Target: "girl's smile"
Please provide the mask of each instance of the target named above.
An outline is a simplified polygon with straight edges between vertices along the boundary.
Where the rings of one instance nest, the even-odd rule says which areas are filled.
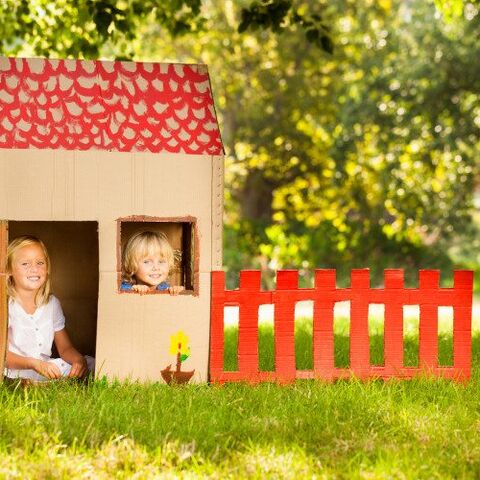
[[[27,291],[35,291],[41,288],[45,282],[47,277],[47,262],[42,249],[39,245],[33,244],[21,248],[16,254],[13,262],[11,275],[13,278],[15,288],[18,292],[22,290]]]

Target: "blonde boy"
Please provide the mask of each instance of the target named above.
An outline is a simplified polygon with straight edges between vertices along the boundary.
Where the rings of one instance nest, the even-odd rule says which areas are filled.
[[[174,252],[165,235],[159,232],[145,231],[134,234],[128,241],[123,252],[122,265],[122,283],[120,289],[124,291],[133,291],[142,294],[158,291],[167,291],[174,296],[185,288],[181,286],[171,286],[169,282],[169,275],[174,265]]]

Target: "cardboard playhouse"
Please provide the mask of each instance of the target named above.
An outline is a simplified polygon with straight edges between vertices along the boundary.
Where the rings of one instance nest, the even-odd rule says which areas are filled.
[[[202,65],[0,58],[0,371],[2,376],[6,349],[7,315],[5,260],[8,241],[28,233],[44,240],[51,258],[53,291],[62,304],[70,337],[79,351],[96,357],[97,376],[146,381],[161,380],[161,369],[175,368],[177,358],[170,344],[182,338],[182,349],[189,348],[189,357],[182,365],[182,370],[195,371],[193,381],[206,381],[208,377],[211,272],[222,267],[223,151],[207,68]],[[130,236],[141,229],[165,232],[176,253],[177,260],[171,283],[185,286],[182,295],[174,296],[161,292],[144,295],[120,290],[122,249]]]

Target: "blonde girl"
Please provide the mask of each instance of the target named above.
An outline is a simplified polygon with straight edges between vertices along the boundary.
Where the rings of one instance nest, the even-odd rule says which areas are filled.
[[[122,277],[121,290],[128,291],[134,291],[142,294],[153,291],[167,291],[174,296],[185,288],[181,286],[171,286],[169,282],[169,275],[174,265],[174,252],[165,235],[159,232],[144,231],[134,234],[128,241],[123,252],[122,265]]]
[[[65,319],[59,300],[51,293],[50,278],[51,265],[47,249],[41,240],[32,236],[22,236],[12,241],[8,246],[7,255],[8,333],[8,349],[6,357],[6,376],[10,378],[21,378],[39,381],[63,377],[83,377],[93,366],[93,359],[81,355],[73,346],[65,329]],[[53,342],[61,358],[51,359]]]

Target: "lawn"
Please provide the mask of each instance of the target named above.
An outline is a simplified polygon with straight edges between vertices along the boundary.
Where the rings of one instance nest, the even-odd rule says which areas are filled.
[[[473,355],[473,379],[467,384],[422,378],[409,381],[344,381],[328,384],[311,381],[299,381],[290,386],[229,384],[224,386],[192,385],[172,388],[161,384],[146,385],[110,383],[98,381],[85,385],[59,382],[48,387],[23,389],[4,385],[0,387],[0,478],[42,479],[101,478],[353,478],[480,478],[480,396],[480,335],[475,329]],[[306,369],[310,365],[311,323],[307,318],[297,321],[297,367]],[[271,325],[264,323],[261,329],[261,368],[267,370],[273,367]],[[348,365],[348,329],[341,321],[336,332],[336,363]],[[406,337],[406,357],[414,365],[418,346],[414,328]],[[235,326],[227,327],[229,368],[235,368],[234,349],[236,335]],[[443,333],[439,348],[446,365],[451,360],[451,341],[448,331]],[[381,360],[381,332],[373,326],[372,357]]]

